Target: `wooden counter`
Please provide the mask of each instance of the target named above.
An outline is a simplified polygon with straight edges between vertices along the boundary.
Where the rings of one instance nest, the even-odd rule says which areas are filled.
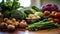
[[[0,31],[0,34],[60,34],[60,28],[55,28],[57,29],[53,29],[49,31],[48,30],[44,30],[34,31],[30,31],[23,29],[17,29],[17,30],[12,32],[4,31]]]

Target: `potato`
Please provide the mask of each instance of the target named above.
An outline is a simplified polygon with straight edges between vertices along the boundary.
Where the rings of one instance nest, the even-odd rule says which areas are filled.
[[[11,19],[12,22],[16,22],[16,19],[14,18]]]
[[[21,22],[21,20],[16,20],[19,22]]]
[[[11,24],[17,27],[19,23],[19,22],[16,21],[17,22],[13,23]]]
[[[8,18],[4,18],[5,23],[7,20],[10,20]]]
[[[27,26],[27,22],[26,24],[25,20],[22,20],[19,24],[19,26],[24,28],[25,27]]]
[[[8,30],[14,30],[15,28],[15,26],[13,25],[9,25],[7,26]]]
[[[19,22],[18,21],[14,21],[14,22],[10,20],[7,20],[7,24],[12,24],[10,25],[18,26]]]
[[[0,25],[0,28],[4,29],[7,28],[7,23],[2,22]]]
[[[6,23],[8,24],[12,24],[13,22],[11,20],[7,20]]]

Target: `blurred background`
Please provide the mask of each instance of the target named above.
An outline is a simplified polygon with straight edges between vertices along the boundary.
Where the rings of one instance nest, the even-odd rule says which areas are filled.
[[[38,8],[41,8],[41,6],[46,5],[46,4],[57,4],[60,7],[60,0],[19,0],[18,2],[21,4],[21,6],[24,6],[24,7],[37,6]],[[7,1],[12,1],[12,0],[7,0]],[[2,0],[0,0],[0,3]],[[5,0],[6,1],[6,0]]]
[[[21,5],[25,7],[36,6],[39,8],[44,5],[49,4],[57,4],[60,8],[60,0],[20,0],[18,1],[22,4]]]

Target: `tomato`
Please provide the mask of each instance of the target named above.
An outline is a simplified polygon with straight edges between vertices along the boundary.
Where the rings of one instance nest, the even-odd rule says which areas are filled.
[[[50,11],[46,11],[45,10],[44,15],[49,15],[50,13]]]
[[[49,21],[53,21],[53,18],[48,18]]]
[[[60,19],[56,19],[56,17],[53,21],[56,23],[60,23]]]
[[[59,18],[60,20],[60,12],[56,12],[54,15],[55,18]]]

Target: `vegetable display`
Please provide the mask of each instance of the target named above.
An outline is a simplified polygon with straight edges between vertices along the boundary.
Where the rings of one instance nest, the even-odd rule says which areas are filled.
[[[42,10],[36,7],[37,6],[31,6],[33,7],[26,8],[22,6],[20,6],[20,2],[19,4],[18,0],[8,1],[10,2],[6,1],[6,2],[3,0],[2,1],[0,4],[0,29],[5,30],[3,29],[8,30],[14,30],[18,28],[26,28],[24,29],[28,28],[30,30],[34,30],[32,31],[38,30],[51,29],[60,27],[59,23],[60,25],[60,12],[58,12],[58,6],[54,4],[47,4],[47,5],[42,7]],[[21,8],[23,9],[20,9]]]

